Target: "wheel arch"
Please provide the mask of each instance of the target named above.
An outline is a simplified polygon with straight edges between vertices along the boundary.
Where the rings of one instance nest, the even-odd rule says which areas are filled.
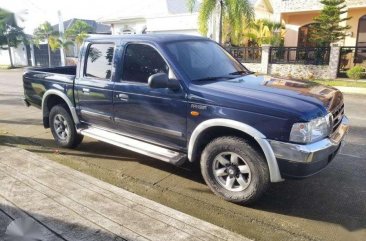
[[[61,91],[52,89],[51,90],[47,90],[44,94],[42,98],[42,106],[43,124],[45,128],[49,128],[49,114],[52,107],[57,104],[62,103],[67,105],[69,112],[70,112],[75,124],[79,124],[80,122],[78,117],[74,106],[70,99],[66,96],[66,94]]]
[[[266,139],[265,135],[256,129],[244,123],[227,119],[217,118],[204,121],[197,126],[194,130],[190,138],[188,146],[188,157],[189,161],[193,162],[199,159],[199,154],[202,149],[201,143],[207,133],[213,130],[224,129],[235,131],[239,136],[253,141],[255,145],[260,148],[267,162],[269,169],[271,182],[278,182],[283,181],[281,176],[276,158],[272,149],[269,143]],[[235,132],[229,132],[225,135]]]

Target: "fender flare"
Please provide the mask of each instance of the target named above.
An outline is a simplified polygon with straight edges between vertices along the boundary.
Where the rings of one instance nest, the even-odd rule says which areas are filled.
[[[49,116],[49,111],[46,104],[49,97],[53,95],[55,95],[63,99],[68,106],[70,110],[73,120],[76,125],[80,123],[76,110],[70,99],[68,98],[66,94],[59,90],[51,89],[45,92],[42,98],[42,110],[43,118]]]
[[[188,146],[188,158],[191,162],[196,147],[196,143],[201,133],[202,133],[207,129],[211,127],[226,127],[238,130],[245,133],[250,136],[254,138],[262,149],[266,159],[269,169],[271,182],[278,182],[283,181],[279,169],[278,165],[277,160],[272,149],[272,148],[266,138],[261,132],[254,128],[244,123],[232,120],[220,118],[215,118],[217,119],[212,119],[201,122],[194,130],[190,138]]]

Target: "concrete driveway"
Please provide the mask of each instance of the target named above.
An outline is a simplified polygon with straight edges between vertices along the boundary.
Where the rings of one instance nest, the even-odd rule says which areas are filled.
[[[0,71],[0,143],[18,147],[43,155],[48,158],[150,199],[256,240],[366,240],[366,95],[345,95],[346,112],[351,122],[351,129],[346,144],[341,152],[327,169],[317,175],[304,180],[289,180],[282,183],[274,184],[261,200],[250,208],[226,202],[211,193],[204,183],[197,165],[186,165],[180,168],[106,144],[87,138],[76,150],[58,149],[55,145],[49,130],[43,129],[41,122],[41,113],[37,109],[24,107],[21,102],[22,91],[21,70]]]

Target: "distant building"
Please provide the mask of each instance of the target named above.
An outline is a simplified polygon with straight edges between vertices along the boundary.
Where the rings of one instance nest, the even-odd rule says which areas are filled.
[[[103,24],[95,21],[96,20],[80,19],[76,18],[72,18],[63,22],[64,28],[65,31],[71,27],[74,23],[75,21],[80,20],[85,22],[91,27],[91,31],[88,32],[88,34],[109,34],[113,33],[111,31],[110,25]],[[57,24],[52,27],[57,31],[59,30],[59,24]]]
[[[74,23],[78,20],[84,21],[86,23],[91,27],[89,32],[87,33],[90,34],[95,35],[99,34],[104,35],[109,35],[112,33],[110,25],[103,24],[93,20],[83,19],[73,18],[63,22],[65,32],[70,28],[71,28]],[[78,46],[74,45],[74,46],[69,48],[65,50],[66,57],[77,57],[77,56],[79,52]],[[53,25],[53,27],[55,31],[59,31],[59,24],[55,24],[57,25]],[[56,59],[58,59],[57,56]]]
[[[150,33],[178,33],[198,35],[197,26],[197,7],[193,9],[192,14],[187,7],[186,0],[140,0],[133,3],[126,1],[122,1],[116,8],[114,12],[103,18],[99,19],[100,22],[111,25],[112,34],[127,34]]]
[[[129,34],[152,33],[176,33],[183,34],[200,35],[198,28],[198,14],[199,6],[202,1],[198,0],[192,12],[190,12],[187,6],[187,0],[138,0],[132,4],[129,2],[123,2],[109,15],[97,20],[103,23],[111,25],[112,34]],[[256,18],[263,18],[272,19],[273,12],[270,0],[249,0],[254,7]],[[209,24],[208,36],[215,40],[218,40],[218,12],[216,12],[215,16],[212,17]]]
[[[309,40],[309,29],[314,21],[313,18],[319,15],[323,7],[320,0],[272,0],[272,4],[274,8],[274,11],[277,15],[286,25],[285,46],[297,47],[307,47],[313,45]],[[351,29],[347,31],[347,36],[341,44],[345,46],[349,46],[366,47],[366,0],[346,0],[347,9],[347,13],[342,16],[352,18],[341,24],[347,24],[351,26]]]

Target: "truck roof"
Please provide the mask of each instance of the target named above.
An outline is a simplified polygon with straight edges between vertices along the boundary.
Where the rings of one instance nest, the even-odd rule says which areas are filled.
[[[131,35],[105,35],[88,37],[86,40],[88,41],[99,40],[114,40],[118,39],[125,40],[130,40],[134,41],[139,40],[155,42],[171,42],[185,40],[208,40],[210,39],[204,37],[191,35],[179,34],[135,34]]]

